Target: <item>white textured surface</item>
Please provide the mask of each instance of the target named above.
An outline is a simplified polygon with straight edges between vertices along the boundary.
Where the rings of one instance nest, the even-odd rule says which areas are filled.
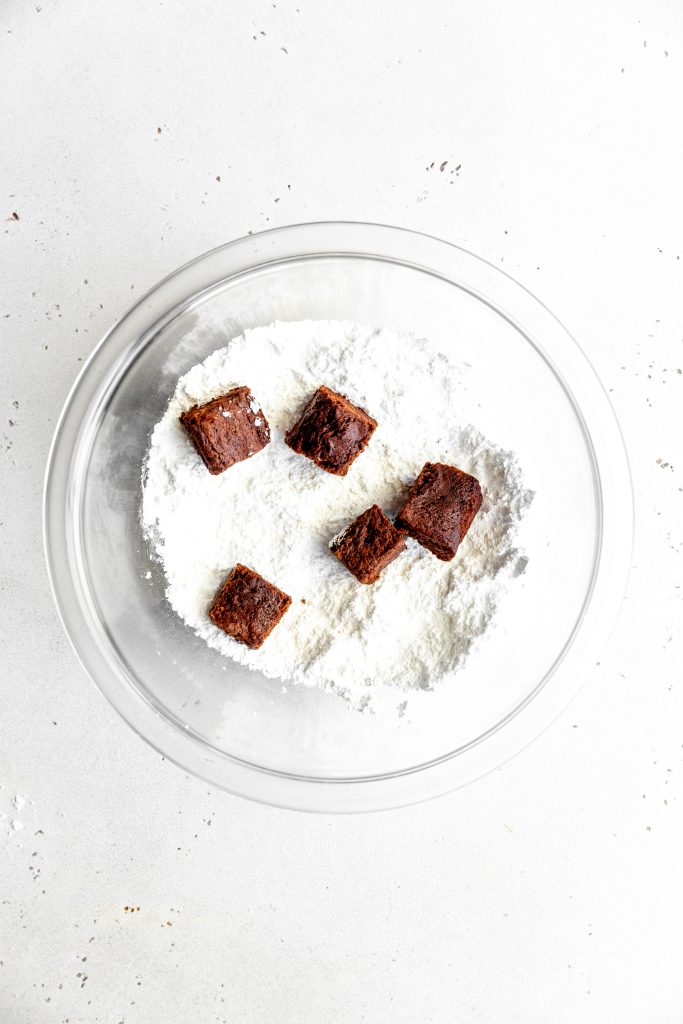
[[[678,1024],[681,1018],[683,701],[681,620],[683,220],[681,201],[683,10],[677,0],[553,6],[539,0],[396,3],[268,2],[155,4],[5,0],[0,13],[0,327],[4,369],[0,377],[0,611],[4,652],[0,704],[0,1009],[2,1024],[124,1024],[409,1022]],[[620,415],[633,464],[638,523],[631,587],[616,634],[579,698],[539,741],[488,779],[428,805],[362,818],[309,817],[256,806],[215,792],[164,762],[121,723],[81,672],[62,634],[44,578],[39,509],[44,462],[59,409],[82,359],[130,300],[186,259],[228,238],[270,225],[317,218],[358,218],[397,223],[451,238],[502,266],[537,293],[575,333],[600,372]]]
[[[385,702],[390,714],[405,713],[404,691],[430,691],[461,667],[477,640],[485,633],[512,578],[524,571],[528,558],[515,544],[518,525],[533,496],[524,488],[515,455],[501,449],[466,422],[468,414],[476,419],[478,393],[471,397],[461,383],[459,364],[426,339],[347,322],[309,321],[268,324],[234,338],[181,377],[166,411],[154,429],[145,465],[141,517],[151,547],[164,568],[169,603],[188,626],[223,655],[284,682],[323,686],[361,709]],[[330,553],[328,543],[374,502],[393,518],[426,461],[447,462],[477,476],[483,491],[482,505],[454,560],[445,564],[412,539],[372,587],[359,584]],[[265,409],[272,440],[262,451],[216,476],[208,473],[179,422],[179,415],[196,403],[204,403],[239,385],[251,386],[257,397],[252,410]],[[369,444],[343,478],[325,472],[284,444],[284,436],[321,382],[344,394],[378,420]],[[261,649],[254,651],[235,641],[213,624],[206,613],[228,571],[239,562],[249,565],[292,597],[291,607]],[[217,338],[225,334],[222,323],[215,326]]]

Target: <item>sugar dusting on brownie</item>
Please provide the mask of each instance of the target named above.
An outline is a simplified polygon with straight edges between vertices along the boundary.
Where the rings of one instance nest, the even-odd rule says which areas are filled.
[[[210,645],[226,656],[282,681],[317,685],[341,694],[355,707],[366,707],[381,689],[396,687],[397,710],[411,692],[436,686],[463,664],[479,637],[489,628],[504,591],[524,569],[526,558],[516,541],[517,528],[531,499],[514,456],[462,421],[458,365],[422,338],[336,321],[275,323],[238,337],[185,374],[153,436],[145,469],[142,511],[143,528],[166,573],[168,599],[178,615]],[[481,481],[483,504],[452,561],[442,562],[412,538],[371,586],[363,586],[329,550],[329,543],[374,502],[392,518],[401,507],[425,462],[453,464]],[[181,413],[248,382],[256,409],[264,411],[272,441],[254,458],[247,458],[219,475],[210,475],[194,452],[178,419]],[[284,436],[322,382],[342,394],[377,420],[371,443],[343,477],[325,471],[284,444]],[[221,582],[236,563],[252,565],[294,599],[285,617],[258,651],[237,642],[210,621],[208,613]]]

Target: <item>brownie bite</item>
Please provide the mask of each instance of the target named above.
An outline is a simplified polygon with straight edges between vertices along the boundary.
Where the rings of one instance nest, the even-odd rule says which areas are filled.
[[[412,486],[405,502],[396,519],[396,525],[404,530],[441,560],[450,561],[454,556],[482,503],[482,492],[477,479],[453,466],[437,463],[426,463]]]
[[[264,448],[270,440],[270,430],[267,420],[247,386],[238,387],[202,405],[196,405],[181,414],[180,419],[198,453],[211,474],[218,475],[236,463],[245,460]]]
[[[396,528],[391,521],[377,505],[372,505],[351,523],[330,542],[330,550],[362,584],[372,584],[377,581],[381,572],[405,548],[405,534]]]
[[[292,599],[253,570],[241,564],[237,564],[222,585],[209,612],[212,621],[221,629],[236,640],[253,649],[260,648],[289,607]]]
[[[306,456],[322,469],[333,474],[345,476],[352,463],[365,448],[378,423],[362,409],[352,403],[344,396],[323,385],[314,394],[296,423],[285,435],[285,443],[296,452]]]

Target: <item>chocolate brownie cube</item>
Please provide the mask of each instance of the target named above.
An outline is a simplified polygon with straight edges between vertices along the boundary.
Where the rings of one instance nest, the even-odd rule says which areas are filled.
[[[307,457],[324,470],[335,475],[345,476],[352,463],[364,449],[377,426],[377,422],[365,411],[352,403],[344,396],[323,385],[315,393],[306,406],[297,422],[285,435],[285,441],[294,451]]]
[[[362,584],[371,584],[376,582],[384,568],[405,548],[405,534],[396,528],[392,522],[377,505],[373,505],[361,514],[330,542],[330,550]]]
[[[254,649],[261,646],[288,609],[292,599],[253,570],[241,564],[237,564],[222,585],[209,612],[212,621],[221,629],[236,640]]]
[[[396,525],[404,530],[441,560],[450,561],[454,556],[482,503],[482,492],[477,479],[453,466],[437,463],[426,463],[410,490],[407,499],[397,517]]]
[[[196,405],[181,414],[180,419],[198,453],[211,474],[218,475],[236,463],[244,460],[264,448],[270,440],[270,428],[263,413],[247,386],[238,387],[202,405]]]

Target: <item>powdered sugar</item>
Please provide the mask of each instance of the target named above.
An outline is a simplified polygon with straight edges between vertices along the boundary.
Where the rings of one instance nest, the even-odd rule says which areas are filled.
[[[365,706],[378,686],[395,686],[405,691],[430,689],[459,667],[490,623],[504,588],[527,564],[514,539],[516,528],[530,500],[514,456],[488,442],[474,427],[458,422],[458,366],[423,339],[338,321],[278,323],[248,332],[191,369],[180,381],[166,413],[155,428],[145,469],[142,511],[143,528],[166,573],[168,600],[183,620],[220,653],[282,681],[317,685],[339,692],[355,706]],[[412,540],[372,587],[359,584],[329,552],[329,541],[373,502],[393,517],[425,460],[457,464],[481,480],[484,502],[454,561],[444,564]],[[369,412],[379,423],[368,447],[343,478],[327,474],[285,446],[281,437],[321,382],[342,392]],[[272,442],[262,451],[215,477],[207,472],[177,419],[184,409],[246,383],[271,424]],[[293,605],[260,650],[252,651],[233,640],[212,624],[206,613],[223,578],[237,561],[248,564],[293,597]]]

